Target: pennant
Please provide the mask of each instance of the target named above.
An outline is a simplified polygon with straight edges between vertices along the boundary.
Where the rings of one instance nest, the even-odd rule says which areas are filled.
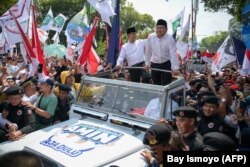
[[[217,51],[213,59],[212,66],[211,68],[213,72],[220,72],[222,68],[228,64],[234,62],[232,61],[236,61],[236,58],[234,50],[232,43],[231,39],[230,41],[230,36],[228,36],[224,41],[223,43]]]
[[[107,62],[108,64],[112,64],[112,66],[115,66],[119,51],[119,36],[120,22],[119,24],[120,16],[120,0],[117,0],[116,9],[115,8],[116,15],[114,17],[112,25],[111,34],[109,40],[109,45],[108,49]]]
[[[63,28],[65,23],[67,19],[63,14],[60,14],[56,16],[52,21],[49,27],[49,30],[53,30],[58,32],[59,34]]]
[[[108,23],[111,27],[110,17],[116,15],[114,14],[118,14],[114,12],[114,8],[112,6],[112,1],[110,0],[88,0],[88,1],[98,12],[101,16],[102,21]]]
[[[53,18],[53,13],[51,7],[50,8],[41,25],[40,29],[45,30],[43,31],[48,31],[49,29],[50,23],[52,22]]]
[[[80,57],[79,56],[79,61],[82,66],[86,61],[88,57],[89,53],[91,49],[93,38],[95,34],[97,25],[98,25],[98,22],[99,20],[97,16],[94,21],[93,27],[92,28],[88,36],[87,37],[85,42],[83,46],[83,50]]]
[[[88,34],[89,32],[90,26],[89,28],[87,16],[87,10],[85,6],[84,9],[83,9],[73,17],[70,21],[67,26],[66,32],[67,40],[68,43],[75,43],[73,42],[79,43],[84,41],[84,35]]]

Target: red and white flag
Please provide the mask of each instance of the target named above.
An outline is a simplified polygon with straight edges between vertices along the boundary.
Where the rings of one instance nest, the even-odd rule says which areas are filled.
[[[81,55],[78,60],[79,60],[80,64],[83,65],[86,61],[88,59],[89,53],[91,50],[93,38],[95,34],[97,25],[98,25],[99,19],[97,16],[94,21],[93,27],[92,28],[84,43],[83,47],[83,51],[82,51]]]
[[[247,49],[246,48],[245,55],[242,67],[241,74],[241,75],[245,76],[250,75],[250,51]]]
[[[100,61],[100,59],[93,47],[91,47],[91,49],[89,53],[87,61],[87,65],[88,73],[94,75],[92,74],[96,74],[97,73]]]

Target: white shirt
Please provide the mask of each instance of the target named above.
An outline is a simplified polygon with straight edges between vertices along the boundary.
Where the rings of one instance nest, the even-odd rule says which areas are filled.
[[[23,102],[30,102],[31,104],[35,104],[35,103],[38,99],[39,95],[37,94],[35,94],[29,97],[24,94],[23,98],[22,99]]]
[[[120,52],[119,56],[117,60],[117,65],[122,66],[124,59],[126,59],[128,63],[128,66],[132,66],[138,63],[140,63],[144,61],[144,53],[146,42],[146,40],[137,40],[133,43],[128,42],[123,45]]]
[[[154,119],[159,119],[160,117],[161,107],[161,103],[159,98],[154,98],[156,99],[152,99],[147,106],[144,113],[144,116]],[[166,108],[165,118],[167,119],[171,119],[176,118],[172,115],[171,111],[171,107],[170,103],[169,103]],[[176,102],[172,100],[172,111],[173,111],[178,108],[178,104]]]
[[[151,62],[160,64],[165,62],[169,60],[171,60],[171,64],[172,70],[176,70],[179,69],[179,63],[178,58],[176,54],[176,45],[175,41],[172,36],[166,33],[163,37],[159,38],[160,37],[157,37],[156,33],[151,33],[153,34],[150,34],[148,38],[147,37],[145,56],[145,61],[146,65],[149,65],[150,63]]]

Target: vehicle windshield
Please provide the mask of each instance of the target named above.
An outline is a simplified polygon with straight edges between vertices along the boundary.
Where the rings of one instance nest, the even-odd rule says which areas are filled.
[[[82,86],[80,93],[77,100],[78,102],[83,103],[84,106],[96,109],[102,111],[120,115],[140,116],[154,119],[158,119],[160,116],[163,94],[165,92],[159,92],[145,89],[145,88],[138,89],[131,87],[121,86],[108,84],[104,84],[89,82],[84,82]]]

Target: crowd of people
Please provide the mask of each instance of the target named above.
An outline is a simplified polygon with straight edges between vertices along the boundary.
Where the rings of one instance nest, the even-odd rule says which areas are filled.
[[[174,119],[172,123],[162,119],[147,130],[144,138],[143,143],[150,146],[151,151],[146,150],[141,153],[149,163],[162,163],[162,152],[167,150],[192,151],[212,150],[227,151],[239,150],[250,151],[250,76],[241,76],[238,68],[234,65],[225,66],[220,72],[213,72],[208,68],[199,72],[185,68],[181,69],[176,54],[175,40],[167,32],[167,24],[165,20],[158,20],[156,26],[156,32],[149,35],[148,39],[144,40],[136,40],[136,30],[134,27],[127,29],[128,41],[122,48],[115,69],[121,69],[126,59],[128,67],[141,67],[137,69],[132,68],[128,70],[130,76],[125,79],[135,82],[151,82],[158,85],[164,85],[169,84],[174,76],[178,75],[184,77],[186,81],[186,106],[177,108],[173,113]],[[1,114],[0,121],[0,142],[8,140],[17,140],[26,134],[69,119],[69,112],[71,104],[75,100],[80,84],[82,74],[81,69],[76,60],[70,61],[64,58],[46,58],[46,63],[49,74],[45,77],[39,77],[43,67],[40,65],[33,76],[29,76],[30,72],[30,68],[25,64],[21,54],[8,53],[2,56],[0,68],[1,73],[0,76],[0,110]],[[153,69],[165,70],[165,72],[154,70]],[[104,69],[110,68],[109,63]],[[152,71],[150,75],[149,71],[150,67]]]

